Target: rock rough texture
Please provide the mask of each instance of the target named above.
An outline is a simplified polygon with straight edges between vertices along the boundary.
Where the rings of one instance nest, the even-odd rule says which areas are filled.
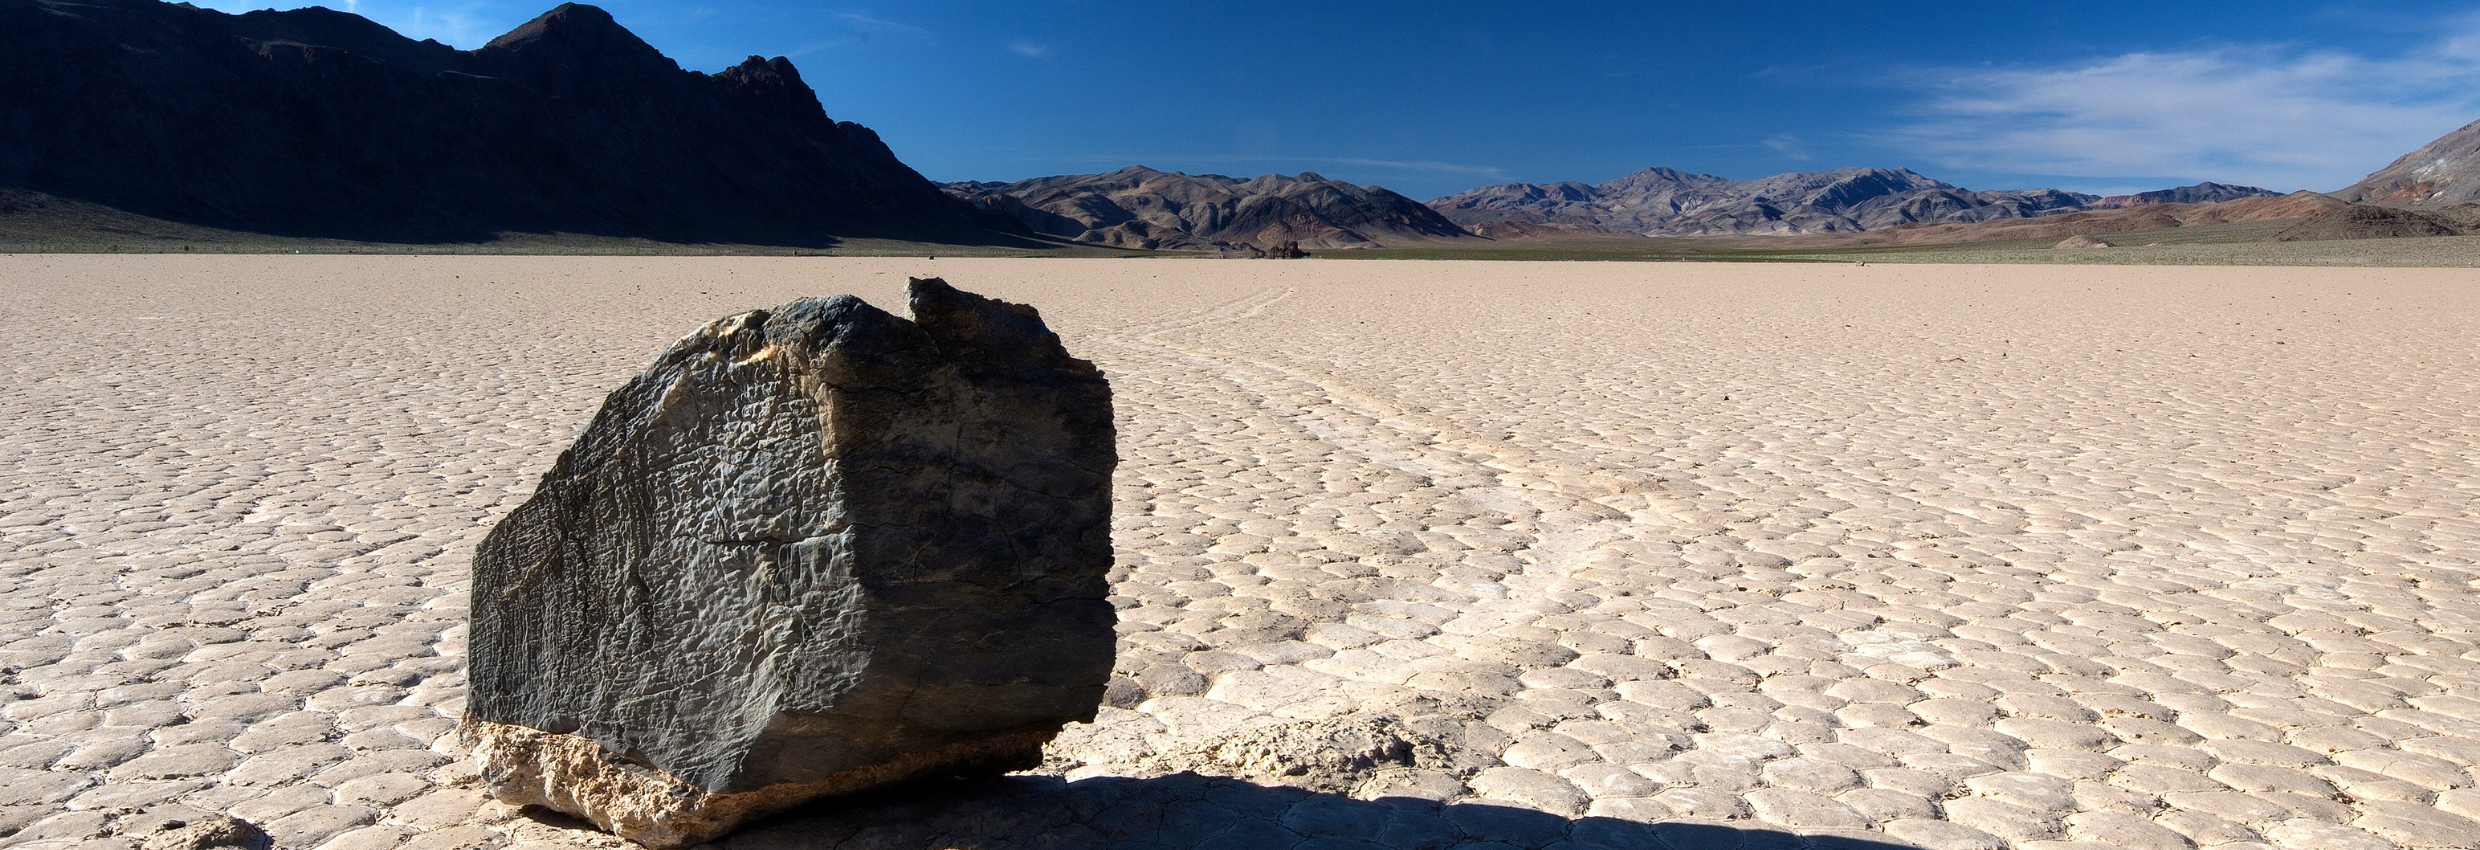
[[[1109,388],[1092,364],[1069,355],[1032,309],[961,292],[936,279],[913,280],[910,322],[843,295],[722,318],[674,344],[653,366],[616,392],[525,503],[493,529],[475,554],[468,736],[499,799],[568,811],[652,847],[686,846],[721,834],[744,819],[820,797],[922,776],[1030,768],[1062,724],[1093,718],[1113,663],[1113,613],[1108,594],[1110,477],[1116,463]]]
[[[2078,249],[2107,248],[2114,247],[2113,243],[2087,235],[2076,235],[2068,238],[2054,245],[2053,249]]]

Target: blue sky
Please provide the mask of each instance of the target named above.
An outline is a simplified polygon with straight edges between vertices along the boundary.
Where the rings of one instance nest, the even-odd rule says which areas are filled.
[[[2049,187],[2106,193],[2214,180],[2280,189],[2336,189],[2480,115],[2480,4],[2437,2],[2148,2],[1638,3],[1377,2],[1046,0],[853,4],[738,0],[610,0],[601,6],[688,69],[715,71],[751,54],[791,56],[833,117],[876,128],[904,160],[934,180],[999,180],[1112,170],[1129,164],[1240,175],[1307,170],[1426,198],[1479,185],[1511,181],[1606,180],[1654,164],[1736,178],[1863,165],[1905,167],[1973,189]],[[553,0],[346,0],[346,7],[407,34],[471,48],[554,5]],[[267,4],[195,0],[229,12]]]

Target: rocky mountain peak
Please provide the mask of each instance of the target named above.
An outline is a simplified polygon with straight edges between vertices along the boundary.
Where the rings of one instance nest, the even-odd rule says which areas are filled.
[[[743,99],[758,110],[787,119],[805,122],[826,121],[822,104],[788,59],[780,56],[770,59],[752,55],[736,66],[712,75],[723,90]]]
[[[1652,167],[1637,171],[1617,179],[1593,186],[1596,190],[1613,193],[1638,193],[1678,187],[1689,187],[1734,182],[1714,175],[1689,173],[1666,167]]]
[[[0,87],[9,91],[9,119],[0,123],[0,186],[178,222],[255,232],[378,241],[486,240],[507,232],[567,233],[697,242],[819,246],[849,236],[945,241],[1012,240],[903,164],[866,128],[831,121],[789,60],[754,58],[711,76],[682,69],[596,6],[563,4],[473,51],[407,39],[361,17],[324,8],[237,15],[150,0],[0,0]]]
[[[460,67],[471,59],[469,54],[432,40],[410,41],[382,25],[358,15],[317,6],[288,10],[258,10],[226,18],[219,13],[184,5],[169,8],[185,10],[189,26],[224,24],[234,36],[263,45],[297,45],[327,48],[427,75]],[[120,11],[150,11],[148,3],[123,2]],[[140,31],[129,35],[154,35]]]
[[[659,84],[662,78],[684,74],[680,66],[614,20],[608,12],[595,6],[567,2],[488,42],[476,54],[511,68],[516,74],[547,94],[619,102],[631,100],[631,90]]]
[[[487,43],[484,48],[528,49],[537,45],[553,45],[582,52],[597,53],[613,48],[628,52],[658,52],[620,24],[607,11],[595,6],[564,2]]]

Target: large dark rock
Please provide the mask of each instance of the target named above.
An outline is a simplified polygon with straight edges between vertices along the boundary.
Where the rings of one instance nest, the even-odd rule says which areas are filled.
[[[1003,218],[976,213],[906,166],[865,126],[832,120],[789,60],[754,58],[712,74],[683,69],[596,7],[566,3],[475,50],[411,40],[354,14],[316,7],[235,15],[153,0],[0,0],[0,186],[186,224],[287,236],[406,242],[474,241],[512,232],[826,247],[851,236],[945,242],[1033,244]]]
[[[927,775],[1030,768],[1063,724],[1093,718],[1112,666],[1114,612],[1107,597],[1109,482],[1116,461],[1109,388],[1097,368],[1068,354],[1031,307],[984,299],[932,279],[912,281],[910,322],[843,295],[723,318],[684,338],[615,394],[527,500],[492,531],[475,554],[467,739],[477,746],[486,779],[501,800],[565,810],[653,847],[685,846],[720,834],[744,819],[816,798]]]

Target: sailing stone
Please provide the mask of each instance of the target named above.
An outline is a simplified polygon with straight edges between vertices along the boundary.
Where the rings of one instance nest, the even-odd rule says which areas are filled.
[[[493,528],[474,556],[468,711],[463,730],[497,799],[569,812],[650,847],[683,847],[720,836],[745,820],[816,798],[925,777],[1032,768],[1063,723],[1092,720],[1112,668],[1115,615],[1108,596],[1110,482],[1116,459],[1109,385],[1093,364],[1072,357],[1032,308],[962,292],[937,279],[911,280],[909,322],[849,296],[800,301],[717,320],[676,343],[613,395],[526,502]]]

